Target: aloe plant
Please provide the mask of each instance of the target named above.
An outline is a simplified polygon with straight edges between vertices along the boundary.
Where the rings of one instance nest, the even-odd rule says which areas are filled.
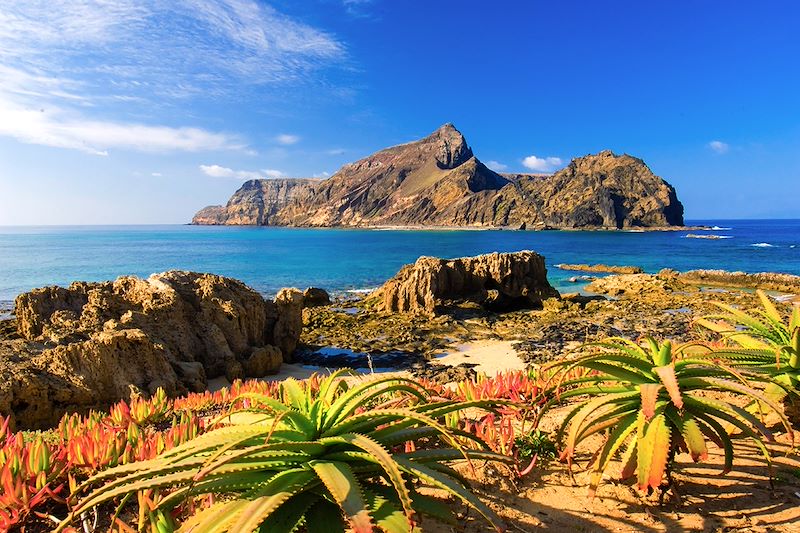
[[[729,345],[712,350],[711,356],[726,359],[733,365],[740,366],[759,373],[769,381],[763,395],[775,402],[784,402],[785,412],[794,425],[800,425],[800,306],[795,305],[786,321],[767,295],[759,289],[757,293],[763,307],[751,314],[720,302],[715,303],[724,312],[698,320],[698,324],[722,335]]]
[[[250,407],[225,416],[227,425],[214,429],[153,459],[121,465],[94,475],[74,492],[71,515],[60,525],[62,529],[87,510],[141,491],[161,491],[154,510],[164,515],[190,508],[200,496],[213,495],[215,502],[185,519],[180,530],[203,531],[293,531],[302,527],[307,531],[343,531],[347,527],[358,533],[379,529],[390,533],[414,531],[420,514],[454,522],[453,514],[442,502],[420,492],[418,486],[438,488],[474,509],[498,530],[504,528],[498,517],[468,489],[465,481],[446,463],[464,458],[510,462],[509,458],[489,451],[478,438],[444,425],[442,419],[467,408],[491,408],[497,401],[435,401],[426,389],[409,379],[390,377],[349,385],[340,370],[313,387],[291,379],[283,381],[278,398],[250,392],[239,397]],[[404,452],[406,443],[417,442],[416,451]],[[436,445],[421,450],[420,442],[429,442]]]
[[[680,450],[688,452],[695,462],[705,459],[708,453],[707,440],[724,448],[724,472],[731,470],[734,454],[733,440],[724,426],[729,425],[754,441],[768,463],[771,455],[763,442],[773,440],[770,431],[752,414],[734,404],[698,392],[721,391],[763,401],[774,407],[772,402],[762,397],[737,373],[724,365],[689,354],[685,344],[674,349],[670,341],[659,342],[649,337],[639,344],[626,339],[614,338],[590,345],[596,348],[574,360],[554,363],[556,396],[543,406],[542,414],[566,399],[581,399],[565,416],[556,438],[565,444],[560,458],[572,465],[578,445],[593,435],[607,433],[593,461],[589,492],[592,497],[615,455],[621,452],[621,480],[636,476],[640,490],[650,492],[657,488],[662,488],[661,497],[671,485],[675,454]],[[573,379],[568,374],[579,367],[591,372]]]

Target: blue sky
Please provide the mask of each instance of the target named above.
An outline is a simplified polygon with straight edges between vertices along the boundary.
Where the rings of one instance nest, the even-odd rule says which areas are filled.
[[[567,164],[571,158],[607,148],[643,158],[653,170],[676,186],[689,218],[744,218],[799,217],[800,179],[800,8],[793,2],[613,2],[313,0],[139,0],[0,0],[0,224],[184,223],[202,206],[224,202],[242,181],[254,177],[331,175],[342,165],[381,148],[422,137],[446,121],[456,123],[482,161],[502,171],[551,171]]]

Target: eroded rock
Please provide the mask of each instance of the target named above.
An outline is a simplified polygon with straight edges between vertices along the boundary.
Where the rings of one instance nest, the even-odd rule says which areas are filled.
[[[71,284],[68,288],[48,287],[20,295],[15,302],[17,339],[0,341],[0,368],[5,378],[0,389],[0,412],[13,415],[21,427],[37,428],[52,425],[66,411],[102,408],[133,393],[149,395],[161,386],[170,395],[205,390],[208,379],[224,375],[230,380],[246,377],[260,377],[277,370],[283,360],[291,357],[300,336],[302,292],[283,289],[274,302],[268,301],[241,282],[220,276],[172,270],[143,279],[131,276],[121,277],[112,282]]]
[[[540,307],[543,299],[558,296],[558,292],[549,284],[543,257],[531,251],[511,253],[496,253],[450,260],[421,256],[414,264],[406,265],[390,280],[371,295],[379,300],[382,311],[434,314],[437,308],[450,302],[469,301],[483,305],[487,309],[498,311],[513,309]]]

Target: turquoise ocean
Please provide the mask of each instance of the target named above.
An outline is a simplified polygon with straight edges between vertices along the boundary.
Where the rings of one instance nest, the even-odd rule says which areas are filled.
[[[753,272],[774,271],[800,275],[800,220],[689,220],[686,224],[714,226],[712,231],[637,232],[633,231],[467,231],[332,229],[168,225],[162,226],[80,226],[0,227],[0,309],[7,308],[17,294],[44,285],[68,285],[72,280],[102,281],[128,274],[143,276],[172,269],[211,272],[239,279],[266,295],[274,294],[280,287],[323,287],[336,294],[359,293],[379,286],[402,266],[423,255],[453,258],[497,251],[535,250],[546,257],[550,282],[560,290],[570,292],[580,287],[568,280],[577,274],[554,268],[558,263],[603,263],[619,265],[637,265],[652,273],[666,267],[681,270],[708,268]],[[720,239],[696,239],[686,234],[717,235]]]

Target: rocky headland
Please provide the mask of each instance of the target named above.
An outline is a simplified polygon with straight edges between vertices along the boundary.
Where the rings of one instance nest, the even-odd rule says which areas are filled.
[[[429,227],[500,227],[534,229],[584,229],[663,228],[683,225],[683,208],[673,187],[652,172],[641,159],[606,151],[574,159],[568,166],[552,175],[502,174],[492,171],[476,157],[462,134],[451,124],[445,124],[425,139],[385,149],[343,167],[328,179],[264,179],[247,181],[224,206],[209,206],[199,211],[192,220],[192,224],[223,224],[328,227],[337,226],[360,227],[398,226]]]

